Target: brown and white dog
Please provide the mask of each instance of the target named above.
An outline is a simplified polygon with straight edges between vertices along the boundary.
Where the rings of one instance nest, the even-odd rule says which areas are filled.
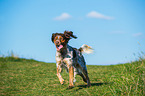
[[[72,47],[68,45],[68,41],[72,38],[73,38],[77,39],[76,38],[78,37],[74,36],[72,31],[64,31],[64,33],[53,33],[52,36],[51,41],[52,39],[52,41],[55,45],[57,50],[56,53],[56,61],[57,71],[57,75],[61,84],[65,83],[64,82],[64,80],[61,75],[62,68],[65,68],[69,74],[69,87],[67,88],[73,88],[74,86],[74,82],[76,81],[75,78],[76,75],[80,75],[83,79],[84,82],[87,82],[87,85],[88,87],[91,86],[91,85],[88,75],[86,64],[84,58],[82,54],[82,52],[87,53],[91,53],[93,51],[91,47],[85,44],[81,47],[78,49]]]

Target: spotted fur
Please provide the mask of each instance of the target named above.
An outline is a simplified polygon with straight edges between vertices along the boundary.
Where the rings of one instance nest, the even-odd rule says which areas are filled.
[[[86,63],[82,54],[83,51],[84,53],[84,50],[91,50],[91,47],[87,45],[84,45],[79,49],[74,48],[68,45],[68,43],[71,38],[71,37],[76,39],[77,37],[73,35],[73,32],[71,31],[66,31],[63,33],[56,33],[52,34],[52,38],[51,38],[53,43],[55,44],[56,48],[57,49],[55,58],[56,58],[57,74],[58,77],[61,84],[64,84],[64,80],[61,75],[62,69],[65,69],[68,73],[69,71],[69,88],[75,87],[74,86],[74,82],[76,81],[75,77],[76,75],[80,75],[83,79],[84,82],[86,82],[88,87],[91,85],[88,75],[86,64]]]

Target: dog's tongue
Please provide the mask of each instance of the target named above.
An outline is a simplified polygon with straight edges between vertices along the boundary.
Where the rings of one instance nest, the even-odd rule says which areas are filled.
[[[63,49],[63,45],[60,45],[57,49],[59,51],[62,47]]]

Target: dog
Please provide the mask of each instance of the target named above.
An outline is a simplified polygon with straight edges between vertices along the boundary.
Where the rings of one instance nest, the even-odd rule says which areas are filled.
[[[85,44],[81,47],[78,49],[72,47],[68,45],[69,40],[73,38],[76,39],[77,37],[73,35],[73,32],[71,31],[64,31],[64,33],[53,33],[51,39],[52,41],[55,45],[57,51],[56,52],[56,57],[55,55],[56,60],[57,72],[57,76],[61,84],[64,84],[64,80],[61,75],[60,73],[61,73],[63,68],[66,69],[67,72],[69,72],[69,86],[68,88],[70,89],[74,87],[74,84],[76,80],[75,77],[76,75],[80,75],[82,77],[83,81],[87,83],[87,87],[90,87],[91,85],[88,74],[85,60],[82,54],[83,53],[92,53],[93,51],[93,49],[89,46]]]

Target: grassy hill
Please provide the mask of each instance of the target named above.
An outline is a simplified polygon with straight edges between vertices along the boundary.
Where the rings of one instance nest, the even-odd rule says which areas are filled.
[[[67,89],[68,85],[68,75],[69,74],[64,71],[62,75],[65,80],[65,84],[63,85],[60,84],[58,79],[56,75],[56,65],[53,63],[48,63],[40,62],[30,59],[32,60],[23,59],[12,57],[0,57],[0,95],[30,95],[40,96],[44,95],[48,96],[49,95],[78,95],[91,96],[89,95],[99,96],[103,95],[108,96],[116,95],[121,96],[119,95],[141,96],[145,95],[145,59],[141,59],[138,61],[130,63],[117,65],[103,66],[89,65],[87,66],[91,83],[91,87],[87,88],[85,83],[82,81],[81,77],[77,76],[77,80],[73,89]]]

